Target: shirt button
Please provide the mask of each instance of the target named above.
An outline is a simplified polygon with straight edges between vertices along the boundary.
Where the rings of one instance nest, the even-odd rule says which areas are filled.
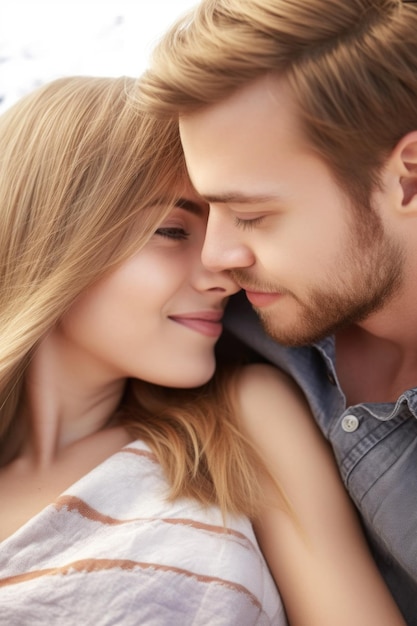
[[[342,428],[345,432],[350,433],[356,431],[359,426],[359,419],[354,415],[347,415],[343,417],[341,425],[342,425]]]

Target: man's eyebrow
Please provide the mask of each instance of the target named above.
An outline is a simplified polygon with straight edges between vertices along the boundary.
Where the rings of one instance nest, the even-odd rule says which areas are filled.
[[[281,199],[278,195],[270,194],[246,194],[239,192],[228,192],[230,193],[201,195],[201,196],[208,204],[251,204],[266,203],[272,201],[277,201]]]
[[[203,208],[204,200],[200,204],[199,202],[184,198],[179,198],[175,203],[175,207],[181,208],[189,212],[200,216],[203,212]]]

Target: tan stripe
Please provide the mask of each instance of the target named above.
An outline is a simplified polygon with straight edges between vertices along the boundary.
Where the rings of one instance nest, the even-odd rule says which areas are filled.
[[[173,525],[180,525],[185,526],[219,535],[224,535],[239,539],[245,543],[252,544],[246,535],[238,531],[231,529],[201,522],[186,518],[170,518],[154,517],[134,518],[123,520],[105,515],[93,508],[84,501],[74,496],[66,495],[59,497],[54,504],[55,508],[59,511],[65,508],[70,512],[76,511],[81,516],[90,520],[109,525],[119,525],[126,524],[138,521],[158,521]]]
[[[181,525],[190,526],[198,530],[201,530],[221,535],[225,535],[240,539],[242,541],[251,545],[252,545],[250,541],[247,536],[240,532],[232,529],[208,524],[185,518],[184,519],[178,518],[160,518],[163,522],[175,525],[177,524]]]
[[[41,578],[47,576],[68,575],[74,572],[81,573],[88,573],[111,570],[115,568],[127,571],[131,571],[137,568],[144,570],[154,569],[154,570],[173,573],[193,579],[200,583],[209,584],[218,584],[231,590],[245,594],[255,606],[261,609],[261,605],[258,599],[245,586],[221,578],[202,575],[180,568],[155,563],[137,562],[131,560],[117,559],[85,559],[73,562],[61,567],[33,571],[5,578],[0,580],[0,588]]]
[[[84,501],[76,497],[68,495],[65,495],[58,497],[54,504],[57,511],[59,511],[65,508],[70,512],[76,511],[81,516],[87,519],[109,525],[118,525],[128,523],[135,520],[120,520],[103,514],[93,508]]]
[[[125,453],[129,453],[142,457],[146,458],[159,465],[159,462],[155,454],[149,451],[144,450],[131,447],[125,447],[120,450],[120,453],[124,452]]]

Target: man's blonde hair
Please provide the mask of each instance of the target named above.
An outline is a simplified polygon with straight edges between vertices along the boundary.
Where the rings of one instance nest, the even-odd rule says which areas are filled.
[[[379,174],[385,159],[400,138],[417,127],[417,3],[408,3],[397,0],[202,0],[198,7],[173,26],[156,48],[150,68],[142,80],[141,106],[155,114],[175,117],[189,113],[223,100],[244,85],[264,75],[284,77],[291,87],[297,112],[312,146],[327,163],[338,181],[358,203],[367,204],[372,190],[379,182]]]

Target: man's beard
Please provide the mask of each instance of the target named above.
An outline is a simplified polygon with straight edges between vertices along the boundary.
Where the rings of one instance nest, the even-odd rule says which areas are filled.
[[[270,284],[260,284],[255,281],[250,270],[231,270],[231,276],[238,282],[250,290],[283,293],[283,299],[292,298],[295,305],[295,313],[292,320],[284,322],[272,305],[270,310],[255,308],[266,333],[279,343],[289,346],[302,346],[316,342],[344,328],[362,321],[382,308],[399,290],[403,281],[404,254],[398,242],[385,233],[381,220],[372,209],[362,209],[368,212],[365,219],[358,219],[358,212],[354,211],[355,222],[351,227],[351,231],[345,248],[340,250],[340,254],[331,271],[326,277],[322,277],[323,287],[312,287],[305,297],[298,297],[296,293]],[[319,275],[316,282],[320,283]]]

